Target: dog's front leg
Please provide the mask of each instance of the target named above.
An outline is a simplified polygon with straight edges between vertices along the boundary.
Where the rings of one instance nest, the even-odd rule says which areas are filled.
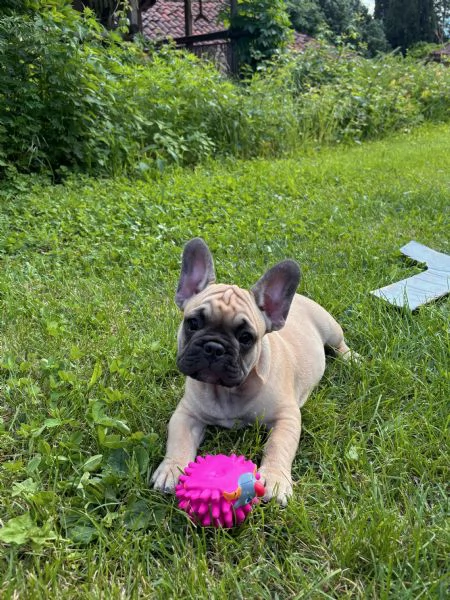
[[[166,492],[173,492],[178,481],[179,476],[188,463],[195,459],[198,447],[203,439],[205,425],[182,408],[180,406],[171,417],[168,428],[168,438],[165,458],[154,473],[151,480],[155,489]]]
[[[271,432],[267,443],[265,447],[263,459],[259,472],[266,488],[265,500],[269,500],[274,496],[280,504],[284,506],[293,492],[291,472],[291,468],[296,452],[299,443],[301,431],[301,419],[300,410],[296,408],[286,414],[281,415],[273,424]]]

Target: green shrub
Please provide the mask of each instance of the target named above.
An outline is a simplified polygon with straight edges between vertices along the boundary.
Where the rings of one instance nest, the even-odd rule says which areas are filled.
[[[60,177],[67,169],[101,175],[141,172],[171,163],[193,165],[209,157],[225,155],[244,157],[273,156],[292,151],[307,143],[334,143],[372,138],[402,127],[410,127],[426,119],[448,120],[450,104],[450,71],[441,65],[423,63],[397,56],[385,56],[370,61],[342,47],[333,49],[316,44],[302,53],[279,58],[261,68],[246,81],[237,83],[225,78],[210,64],[170,47],[144,53],[137,45],[124,42],[115,34],[108,34],[98,25],[89,11],[80,16],[63,0],[33,0],[34,4],[22,2],[24,12],[5,14],[0,19],[0,176],[13,166],[20,171],[46,171]]]
[[[64,166],[90,169],[94,165],[102,167],[123,162],[129,149],[135,145],[130,119],[133,114],[127,112],[127,106],[120,105],[115,101],[119,83],[117,68],[127,60],[127,54],[114,41],[103,36],[94,19],[81,17],[68,8],[62,12],[43,11],[24,16],[11,16],[0,19],[0,160],[14,163],[22,170],[34,170],[41,167],[56,169]],[[116,129],[117,121],[121,125]]]
[[[274,99],[261,92],[261,85],[243,88],[222,77],[213,66],[168,47],[145,56],[138,48],[102,31],[88,12],[84,17],[66,7],[64,13],[44,12],[0,18],[0,165],[14,164],[22,171],[45,169],[57,172],[65,168],[78,169],[92,173],[118,173],[139,168],[146,169],[156,161],[160,166],[166,163],[193,164],[216,153],[256,156],[261,148],[267,151],[267,131],[275,138],[274,128],[282,128],[293,119],[280,111]],[[272,149],[278,150],[280,146],[277,140]],[[267,130],[263,121],[272,123]]]
[[[285,0],[237,0],[238,9],[236,15],[232,16],[230,25],[232,30],[240,34],[236,41],[240,64],[255,69],[266,61],[286,50],[293,36],[293,31],[290,21]]]
[[[385,55],[375,59],[369,60],[343,49],[331,51],[322,47],[311,48],[284,67],[292,86],[291,91],[297,98],[298,118],[303,138],[322,142],[331,142],[353,140],[358,141],[383,135],[387,132],[416,125],[424,120],[447,120],[450,115],[450,73],[441,65],[431,64],[427,65],[395,55]]]

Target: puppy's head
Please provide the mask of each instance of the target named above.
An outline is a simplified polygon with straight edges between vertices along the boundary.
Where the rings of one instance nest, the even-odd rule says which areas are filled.
[[[213,260],[208,247],[201,238],[194,238],[184,248],[181,273],[176,295],[176,303],[184,311],[184,318],[178,333],[178,344],[177,365],[184,374],[205,383],[233,387],[241,385],[257,363],[261,349],[261,341],[265,333],[283,328],[294,295],[300,279],[300,269],[294,261],[286,260],[269,269],[249,292],[234,285],[216,284]]]

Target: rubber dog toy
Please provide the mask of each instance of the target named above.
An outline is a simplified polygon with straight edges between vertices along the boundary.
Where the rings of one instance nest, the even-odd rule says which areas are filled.
[[[179,508],[185,511],[194,522],[205,527],[209,526],[230,528],[243,522],[251,511],[253,506],[265,492],[264,486],[259,480],[260,476],[254,463],[242,456],[220,454],[216,455],[199,456],[185,468],[184,474],[180,475],[176,491]]]

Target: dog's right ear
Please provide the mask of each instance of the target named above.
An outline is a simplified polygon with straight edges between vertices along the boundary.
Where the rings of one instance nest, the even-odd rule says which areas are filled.
[[[300,280],[300,269],[296,262],[291,260],[286,260],[279,263],[267,271],[251,289],[258,307],[262,312],[266,322],[267,332],[278,330],[284,326],[291,304]]]
[[[210,250],[202,238],[194,238],[185,245],[182,258],[182,265],[180,278],[175,298],[175,302],[179,308],[183,309],[187,301],[193,296],[200,292],[215,281],[215,272],[213,260]]]

